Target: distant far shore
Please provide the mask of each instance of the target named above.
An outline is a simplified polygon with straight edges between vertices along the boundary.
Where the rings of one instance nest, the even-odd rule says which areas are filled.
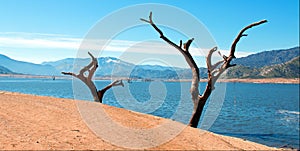
[[[268,78],[254,79],[249,78],[245,79],[219,79],[218,82],[229,82],[248,83],[272,83],[291,84],[300,84],[300,79],[298,78]],[[34,78],[51,79],[55,78],[56,79],[72,79],[72,77],[70,76],[57,76],[31,75],[13,74],[0,74],[0,77],[22,78]],[[189,82],[192,80],[190,79],[152,79],[156,81],[157,80],[168,82]],[[95,80],[111,80],[111,77],[95,77]],[[117,78],[112,78],[115,79],[119,79],[128,80],[128,78],[126,77],[119,77]],[[200,82],[205,82],[208,80],[206,79],[200,79]],[[137,79],[137,81],[141,81],[141,79]],[[151,78],[150,82],[152,80]],[[135,80],[134,78],[133,81]]]
[[[249,83],[279,83],[286,84],[284,83],[289,84],[300,84],[299,78],[295,78],[291,79],[287,78],[264,78],[262,79],[221,79],[217,81],[222,82],[232,82]]]

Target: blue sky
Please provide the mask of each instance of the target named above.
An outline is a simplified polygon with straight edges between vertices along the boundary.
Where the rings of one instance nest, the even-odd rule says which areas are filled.
[[[75,57],[79,48],[81,40],[85,37],[90,29],[110,13],[115,12],[122,8],[140,4],[149,3],[149,1],[134,1],[90,0],[86,1],[56,0],[28,0],[24,1],[16,0],[0,0],[0,53],[15,59],[37,63],[44,61],[52,61],[69,57]],[[206,1],[202,0],[188,1],[151,1],[151,3],[165,4],[177,7],[189,13],[201,21],[211,34],[221,50],[228,50],[233,40],[239,31],[245,26],[253,22],[263,19],[267,19],[268,23],[255,28],[248,31],[249,36],[245,38],[239,43],[238,48],[240,56],[262,51],[299,46],[299,0],[214,0]],[[123,44],[129,44],[141,40],[145,37],[152,39],[160,40],[158,36],[149,25],[142,29],[130,30],[125,34],[115,37],[115,43],[119,42]],[[166,29],[165,34],[175,41],[179,39],[185,40],[189,37],[179,37],[182,35],[172,33],[172,30]],[[121,51],[115,50],[120,47],[114,47],[105,51],[103,55],[119,57]],[[143,18],[147,18],[148,14],[138,14]],[[170,16],[170,20],[176,20],[176,15]],[[154,12],[155,17],[159,17],[161,15]],[[179,22],[184,25],[184,20],[179,20]],[[123,21],[119,19],[116,24]],[[107,25],[108,28],[113,25]],[[187,27],[192,25],[186,24]]]

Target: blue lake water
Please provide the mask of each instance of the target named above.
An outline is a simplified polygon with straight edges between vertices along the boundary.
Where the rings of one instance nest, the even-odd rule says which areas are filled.
[[[267,84],[245,83],[220,83],[215,86],[223,89],[219,92],[224,93],[224,98],[215,93],[206,107],[207,112],[201,120],[202,123],[206,123],[205,120],[217,118],[208,126],[204,124],[200,127],[216,133],[242,138],[270,146],[277,147],[287,146],[299,149],[299,84]],[[189,120],[193,105],[190,99],[189,88],[191,83],[187,82],[134,82],[130,83],[125,82],[125,87],[115,87],[107,91],[104,96],[103,103],[140,112],[173,119],[186,124]],[[72,80],[33,79],[12,78],[0,77],[0,90],[25,93],[30,94],[63,98],[73,98],[85,100],[92,100],[90,95],[84,85],[79,82],[72,83]],[[110,83],[110,81],[96,81],[97,88],[101,88]],[[205,83],[201,83],[200,91],[204,91]],[[79,94],[75,89],[79,89]],[[213,100],[223,100],[213,102]]]

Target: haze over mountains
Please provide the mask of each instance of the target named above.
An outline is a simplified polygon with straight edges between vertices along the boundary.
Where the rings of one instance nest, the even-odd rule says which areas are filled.
[[[293,48],[287,49],[267,51],[247,56],[248,57],[238,58],[233,61],[238,66],[230,68],[226,74],[227,78],[270,78],[274,77],[293,78],[299,78],[299,46]],[[121,77],[126,77],[148,79],[190,79],[192,75],[190,69],[186,69],[173,67],[168,67],[156,65],[135,65],[113,57],[102,57],[98,59],[99,66],[95,74],[98,77],[108,77],[112,76]],[[77,72],[84,66],[90,62],[90,58],[82,59],[67,58],[65,59],[52,62],[45,62],[41,64],[37,64],[15,60],[0,54],[0,74],[20,74],[43,75],[61,75],[61,71],[72,72]],[[205,68],[200,68],[201,78],[207,78],[207,72]]]

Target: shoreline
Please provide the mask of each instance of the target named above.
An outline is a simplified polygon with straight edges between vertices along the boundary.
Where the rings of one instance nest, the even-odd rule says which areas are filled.
[[[82,104],[91,108],[95,108],[98,114],[99,109],[104,109],[111,119],[120,124],[131,129],[143,129],[148,130],[160,126],[166,122],[172,122],[171,126],[163,133],[157,135],[145,136],[147,141],[142,143],[151,143],[162,137],[175,127],[184,127],[180,133],[170,140],[166,142],[152,147],[143,149],[158,150],[168,150],[172,149],[183,150],[278,150],[278,148],[269,147],[261,144],[238,138],[215,134],[211,132],[189,127],[177,122],[163,118],[114,107],[94,102],[80,101],[68,99],[31,95],[13,92],[0,91],[0,128],[3,135],[0,135],[0,150],[47,150],[51,149],[60,150],[68,150],[72,149],[79,150],[107,150],[134,149],[115,145],[108,141],[96,136],[90,128],[89,128],[81,117],[82,113],[78,111],[78,104]],[[131,134],[121,135],[127,140],[135,139]],[[91,115],[95,115],[91,109]],[[138,143],[140,139],[137,139]]]
[[[234,78],[236,79],[220,79],[216,81],[219,82],[231,82],[236,83],[234,82],[241,83],[266,83],[285,84],[300,84],[300,79],[298,78],[271,78],[253,79],[248,78],[246,79],[238,79]],[[0,77],[20,78],[28,78],[47,79],[51,79],[54,77],[52,76],[47,76],[31,75],[27,75],[9,74],[0,74]],[[154,79],[154,81],[174,82],[189,82],[192,80],[190,79],[178,79],[180,80],[174,79]],[[67,79],[71,80],[73,78],[70,76],[55,76],[55,79]],[[98,80],[111,80],[112,78],[110,77],[96,77],[93,79]],[[119,79],[126,80],[129,78],[125,77],[118,77],[120,78],[114,78],[115,79]],[[200,82],[207,82],[207,79],[200,79]]]

